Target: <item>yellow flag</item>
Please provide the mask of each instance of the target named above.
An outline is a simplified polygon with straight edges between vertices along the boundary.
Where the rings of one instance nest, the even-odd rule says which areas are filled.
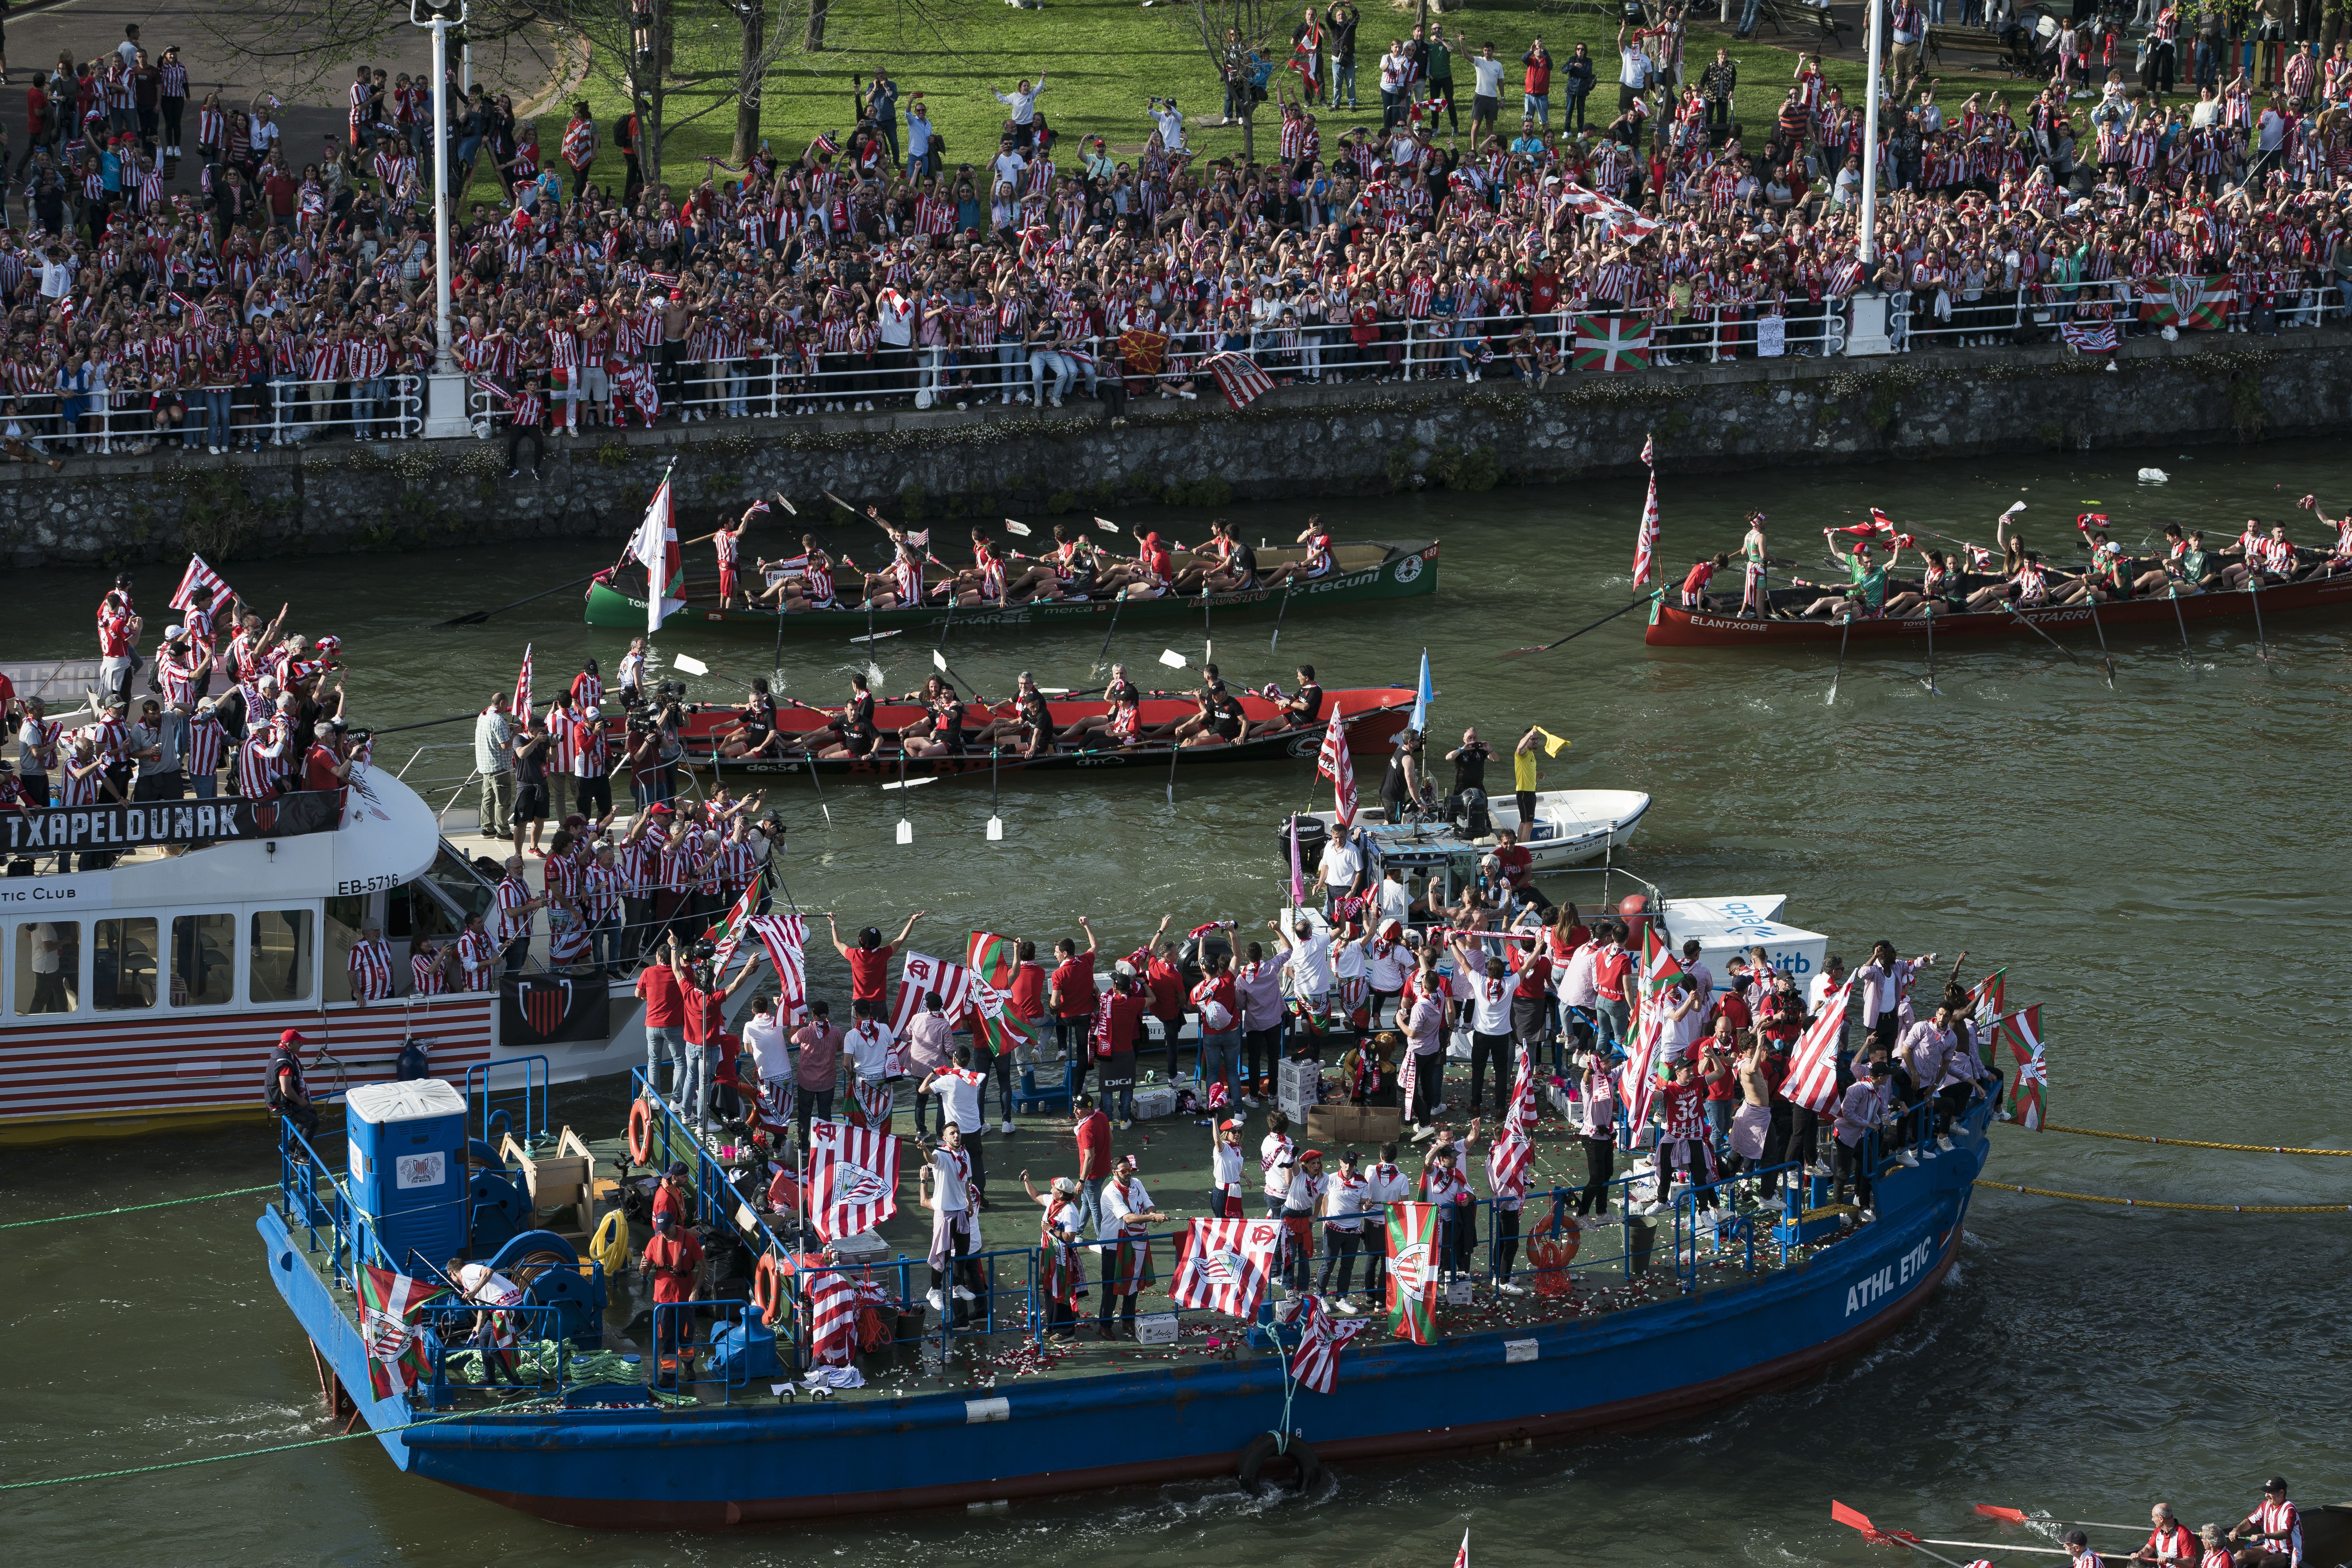
[[[1547,756],[1556,758],[1561,750],[1573,744],[1569,739],[1554,734],[1539,726],[1536,726],[1536,732],[1544,739]]]

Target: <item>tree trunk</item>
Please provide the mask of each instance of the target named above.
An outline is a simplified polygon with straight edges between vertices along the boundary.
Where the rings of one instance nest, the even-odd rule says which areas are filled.
[[[1242,120],[1244,140],[1244,164],[1255,163],[1254,144],[1254,120],[1255,104],[1251,100],[1249,84],[1244,80],[1242,87],[1241,102]]]
[[[824,37],[829,0],[811,0],[809,16],[805,37],[805,49],[812,53],[822,52],[825,47]]]
[[[759,147],[764,70],[765,0],[740,0],[739,16],[741,27],[741,56],[736,125],[730,163],[743,167]]]

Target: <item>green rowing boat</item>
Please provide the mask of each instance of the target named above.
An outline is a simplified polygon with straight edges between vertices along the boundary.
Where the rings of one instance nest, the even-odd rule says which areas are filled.
[[[1205,605],[1212,620],[1228,614],[1280,613],[1286,604],[1304,611],[1415,596],[1435,592],[1439,543],[1433,541],[1342,543],[1333,546],[1333,570],[1321,579],[1290,582],[1211,595]],[[719,605],[716,576],[685,581],[685,607],[670,614],[667,625],[674,628],[695,623],[751,629],[764,637],[810,635],[835,637],[934,626],[951,613],[942,605],[867,611],[848,607],[786,614]],[[957,628],[1054,626],[1070,630],[1118,611],[1123,622],[1188,618],[1203,613],[1201,595],[1124,601],[1108,598],[1033,601],[1007,607],[957,606],[950,615]],[[608,573],[593,582],[586,596],[584,619],[592,626],[628,630],[644,630],[648,617],[644,594],[621,585]],[[1300,559],[1300,549],[1259,551],[1261,571]],[[1180,569],[1190,561],[1187,552],[1177,559]]]

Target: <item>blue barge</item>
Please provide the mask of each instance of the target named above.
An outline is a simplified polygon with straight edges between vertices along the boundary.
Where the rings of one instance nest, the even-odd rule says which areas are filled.
[[[1034,1249],[990,1254],[985,1317],[968,1331],[930,1321],[915,1362],[933,1388],[870,1387],[834,1398],[772,1400],[770,1376],[738,1363],[683,1398],[608,1375],[584,1384],[557,1358],[529,1397],[504,1407],[447,1374],[452,1347],[424,1335],[433,1372],[413,1389],[376,1397],[351,1289],[353,1258],[386,1258],[341,1170],[287,1131],[282,1191],[257,1221],[270,1278],[322,1362],[400,1468],[558,1522],[596,1529],[703,1529],[880,1515],[905,1508],[975,1508],[1108,1489],[1233,1476],[1254,1442],[1284,1424],[1324,1462],[1381,1461],[1432,1452],[1495,1452],[1652,1427],[1804,1380],[1888,1336],[1927,1305],[1957,1258],[1973,1184],[1987,1162],[1992,1105],[1979,1097],[1940,1139],[1916,1137],[1908,1162],[1868,1151],[1878,1171],[1874,1218],[1864,1224],[1827,1203],[1820,1178],[1786,1181],[1774,1203],[1728,1202],[1707,1232],[1689,1192],[1649,1215],[1621,1177],[1612,1201],[1628,1212],[1609,1229],[1587,1228],[1568,1295],[1491,1298],[1530,1321],[1446,1331],[1427,1347],[1364,1334],[1340,1358],[1337,1392],[1324,1396],[1293,1385],[1261,1329],[1245,1346],[1233,1319],[1207,1320],[1227,1342],[1223,1352],[998,1376],[957,1366],[968,1387],[939,1384],[959,1348],[1034,1340],[1040,1331]],[[751,1253],[788,1249],[700,1147],[694,1152],[703,1222]],[[603,1268],[587,1260],[541,1276],[559,1289],[532,1295],[550,1336],[572,1328],[585,1348],[604,1334],[579,1309],[603,1305]],[[920,1258],[896,1292],[921,1322]],[[557,1244],[539,1231],[509,1239],[499,1258]],[[1565,1192],[1529,1194],[1529,1218],[1569,1200]],[[656,1100],[670,1150],[686,1137]],[[1593,1295],[1650,1298],[1594,1310]],[[1613,1234],[1622,1251],[1594,1256]],[[778,1348],[794,1362],[791,1328]]]

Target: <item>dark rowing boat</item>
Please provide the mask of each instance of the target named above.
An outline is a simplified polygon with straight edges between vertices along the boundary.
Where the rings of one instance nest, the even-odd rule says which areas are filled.
[[[1716,647],[1837,643],[1848,636],[1857,647],[1893,642],[1924,645],[1932,618],[1934,637],[2032,637],[2035,627],[2047,634],[2092,630],[2093,609],[2083,603],[1948,615],[1856,618],[1849,625],[1835,619],[1777,616],[1772,618],[1744,618],[1738,614],[1686,610],[1660,597],[1648,626],[1644,640],[1653,647]],[[2103,601],[2095,607],[2099,628],[2176,626],[2190,622],[2241,618],[2352,607],[2352,571],[2248,590],[2213,590]],[[1776,612],[1808,604],[1838,589],[1838,584],[1775,589],[1769,596]]]
[[[910,703],[877,703],[874,722],[883,736],[871,753],[856,757],[810,758],[805,755],[715,757],[713,738],[740,716],[740,709],[700,706],[690,710],[681,734],[687,767],[727,779],[806,775],[886,784],[901,777],[901,751],[895,731],[929,717],[927,709]],[[1126,746],[1056,747],[1034,758],[1009,749],[970,746],[962,754],[904,758],[904,777],[917,779],[978,773],[1171,766],[1170,743],[1160,740]],[[1327,691],[1327,700],[1345,716],[1351,752],[1365,754],[1387,751],[1409,721],[1415,696],[1412,688],[1386,687]],[[1178,747],[1174,765],[1272,762],[1316,756],[1325,733],[1323,722],[1223,743]],[[1199,710],[1189,699],[1153,695],[1139,703],[1141,723],[1148,728],[1192,717]],[[799,705],[779,705],[779,731],[789,739],[824,730],[830,713]],[[1108,712],[1108,704],[1098,700],[1047,702],[1057,730]],[[1276,704],[1255,694],[1237,694],[1252,726],[1276,715]],[[967,723],[974,728],[992,718],[1013,716],[1012,702],[991,705],[970,704]]]
[[[849,607],[787,613],[719,605],[716,574],[686,577],[682,597],[686,607],[671,613],[666,625],[674,629],[698,623],[728,628],[754,630],[762,637],[856,637],[868,632],[934,627],[948,619],[957,630],[1042,627],[1070,631],[1101,627],[1116,610],[1122,624],[1210,616],[1212,624],[1226,616],[1281,613],[1286,603],[1301,611],[1417,596],[1436,591],[1437,541],[1345,542],[1332,546],[1333,570],[1325,577],[1202,596],[1198,594],[1123,601],[1108,597],[1034,601],[1006,607],[928,605],[873,611]],[[642,585],[623,584],[615,570],[600,574],[587,591],[584,617],[590,626],[642,631],[648,622]],[[1259,550],[1261,571],[1303,559],[1302,548]],[[1210,559],[1196,551],[1174,554],[1178,573]],[[926,576],[930,584],[945,580],[934,568]]]

